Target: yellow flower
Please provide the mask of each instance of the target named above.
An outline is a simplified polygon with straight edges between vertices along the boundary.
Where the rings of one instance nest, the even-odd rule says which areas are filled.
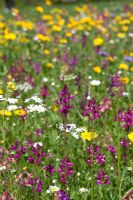
[[[37,39],[43,41],[43,42],[47,42],[51,41],[51,38],[42,34],[37,34],[36,37]]]
[[[49,21],[53,19],[53,16],[51,15],[43,15],[42,18],[44,21]]]
[[[16,86],[14,82],[7,82],[7,90],[10,91],[15,91],[16,90]]]
[[[120,69],[123,69],[128,70],[129,68],[127,64],[123,63],[122,62],[119,66]]]
[[[19,110],[15,110],[14,113],[15,115],[22,116],[26,115],[26,111],[23,109],[17,109]]]
[[[49,6],[53,3],[49,0],[45,0],[45,4],[48,6]]]
[[[61,31],[61,27],[56,25],[55,24],[52,28],[53,31],[60,32]]]
[[[128,84],[129,82],[129,78],[125,77],[121,77],[120,80],[121,81],[125,84]]]
[[[122,26],[122,30],[126,32],[127,30],[128,32],[128,26]]]
[[[2,22],[0,22],[0,29],[3,29],[5,26],[6,25]]]
[[[13,8],[11,12],[13,16],[17,16],[19,14],[19,10],[15,8]]]
[[[57,111],[58,109],[56,105],[54,105],[50,108],[54,111]]]
[[[24,166],[23,169],[24,171],[27,170],[27,166]]]
[[[51,68],[53,67],[53,64],[52,63],[48,63],[47,62],[46,67]]]
[[[46,48],[43,52],[44,54],[49,55],[50,53],[51,52],[47,49]]]
[[[32,30],[34,28],[34,24],[32,22],[28,21],[18,21],[17,20],[16,25],[19,26],[25,30]]]
[[[4,94],[3,93],[3,90],[1,88],[0,90],[0,95]]]
[[[15,40],[16,38],[16,34],[12,33],[9,33],[5,34],[5,39],[10,40]]]
[[[72,33],[70,32],[66,32],[65,36],[66,34],[66,37],[71,37],[72,35]]]
[[[101,37],[98,37],[94,39],[93,42],[94,46],[101,46],[102,45],[104,41]]]
[[[129,56],[133,57],[133,52],[130,52]]]
[[[120,38],[125,38],[126,37],[125,33],[117,33],[117,37]]]
[[[81,137],[83,140],[87,140],[90,141],[96,138],[97,138],[97,134],[94,132],[90,132],[86,131],[81,133]]]
[[[36,6],[36,11],[40,13],[43,13],[44,11],[43,7],[39,6],[37,8]]]
[[[67,42],[67,40],[65,39],[60,39],[60,43],[62,44],[66,44]]]
[[[114,58],[112,56],[108,56],[108,60],[111,62],[114,62]]]
[[[0,110],[0,115],[10,117],[12,114],[12,112],[7,110]]]
[[[95,66],[94,68],[93,66],[93,71],[97,73],[101,73],[101,67],[99,66]]]
[[[22,43],[26,43],[30,40],[28,38],[24,37],[20,37],[19,41]]]
[[[132,68],[131,66],[130,71],[133,71],[133,67]]]
[[[128,139],[132,142],[133,142],[133,132],[130,132],[128,135]]]

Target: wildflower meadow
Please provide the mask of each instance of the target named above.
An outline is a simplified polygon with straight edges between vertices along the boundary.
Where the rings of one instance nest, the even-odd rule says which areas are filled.
[[[128,0],[100,1],[71,1],[60,1],[44,0],[42,1],[17,1],[11,9],[5,8],[4,1],[0,1],[0,200],[133,200],[133,140],[133,2]]]

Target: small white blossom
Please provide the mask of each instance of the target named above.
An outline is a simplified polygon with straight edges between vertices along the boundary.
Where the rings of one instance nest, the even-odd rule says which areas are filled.
[[[128,33],[129,38],[130,37],[133,37],[133,33]]]
[[[27,112],[36,112],[41,113],[46,111],[47,109],[42,105],[38,105],[32,104],[27,107]]]
[[[37,103],[42,103],[43,101],[43,100],[36,96],[34,96],[30,98],[35,101]]]
[[[47,193],[52,193],[56,192],[60,190],[60,188],[56,186],[49,186],[49,190],[48,188]]]
[[[16,104],[18,101],[18,99],[12,98],[8,98],[7,101],[8,102],[11,104]]]
[[[86,188],[80,188],[79,191],[81,193],[88,192],[88,189]]]
[[[12,111],[18,109],[18,106],[16,105],[9,105],[7,108],[7,110]]]
[[[123,92],[123,96],[129,96],[129,93],[127,92]]]
[[[26,82],[22,84],[18,84],[17,87],[18,90],[23,90],[24,92],[28,92],[27,91],[32,89],[32,85]]]
[[[42,147],[43,145],[43,143],[41,142],[37,142],[33,144],[33,145],[36,149],[38,145]]]
[[[5,99],[2,94],[1,96],[0,94],[0,101],[4,101]]]
[[[42,82],[45,82],[43,83],[48,82],[48,79],[49,78],[45,77],[42,79]]]
[[[101,81],[97,80],[92,80],[90,83],[91,85],[98,86],[101,84]]]

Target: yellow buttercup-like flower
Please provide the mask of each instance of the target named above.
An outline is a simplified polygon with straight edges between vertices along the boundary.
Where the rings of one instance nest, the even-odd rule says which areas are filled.
[[[125,33],[117,33],[117,37],[121,39],[126,37]]]
[[[60,43],[62,44],[66,44],[67,42],[67,40],[65,38],[63,39],[64,38],[60,39]]]
[[[129,82],[129,78],[125,77],[121,77],[120,80],[121,81],[125,84],[128,84]]]
[[[7,82],[7,90],[10,91],[15,91],[16,90],[16,86],[14,82]]]
[[[4,94],[3,93],[3,90],[1,88],[0,90],[0,95]]]
[[[47,49],[46,49],[42,52],[46,55],[49,55],[50,53],[51,52]]]
[[[101,71],[102,71],[100,66],[95,66],[94,68],[93,66],[93,71],[97,73],[101,73]]]
[[[52,63],[48,63],[47,62],[46,67],[51,68],[53,67],[53,64]]]
[[[48,6],[49,6],[53,3],[49,0],[45,0],[45,4]]]
[[[61,27],[57,25],[54,25],[52,28],[53,31],[60,32],[61,31]]]
[[[10,40],[16,40],[16,34],[12,33],[9,33],[5,34],[4,38],[5,36],[5,39]]]
[[[49,36],[46,36],[42,34],[37,34],[36,37],[37,39],[44,42],[48,42],[52,40],[51,39]]]
[[[119,66],[120,69],[123,69],[128,70],[129,68],[127,64],[123,63],[122,62]]]
[[[26,111],[23,109],[17,109],[19,110],[15,110],[14,113],[15,115],[22,116],[26,115]]]
[[[45,12],[44,11],[43,7],[39,6],[37,6],[36,9],[37,12],[41,13]]]
[[[99,37],[98,37],[94,39],[93,42],[94,46],[101,46],[102,45],[104,41],[103,38]]]
[[[133,142],[133,132],[130,132],[128,135],[128,139],[132,142]]]
[[[57,111],[58,109],[56,105],[54,105],[50,108],[54,111]]]
[[[0,110],[0,115],[10,117],[12,114],[12,112],[7,110]]]
[[[93,140],[96,138],[97,138],[97,134],[95,132],[91,132],[85,131],[81,133],[81,138],[84,140],[92,141]]]

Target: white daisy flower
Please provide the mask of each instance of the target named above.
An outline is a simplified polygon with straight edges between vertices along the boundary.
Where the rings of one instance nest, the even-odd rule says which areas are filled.
[[[12,111],[18,109],[18,106],[16,105],[9,105],[7,108],[7,110]]]
[[[11,104],[16,104],[18,101],[18,99],[12,98],[8,98],[7,101]]]
[[[56,186],[49,186],[49,190],[48,188],[47,193],[52,193],[56,192],[60,190],[60,188]]]
[[[92,80],[90,83],[91,85],[98,86],[101,84],[101,81],[97,80]]]
[[[82,193],[90,191],[86,188],[80,188],[79,191],[81,193]]]

